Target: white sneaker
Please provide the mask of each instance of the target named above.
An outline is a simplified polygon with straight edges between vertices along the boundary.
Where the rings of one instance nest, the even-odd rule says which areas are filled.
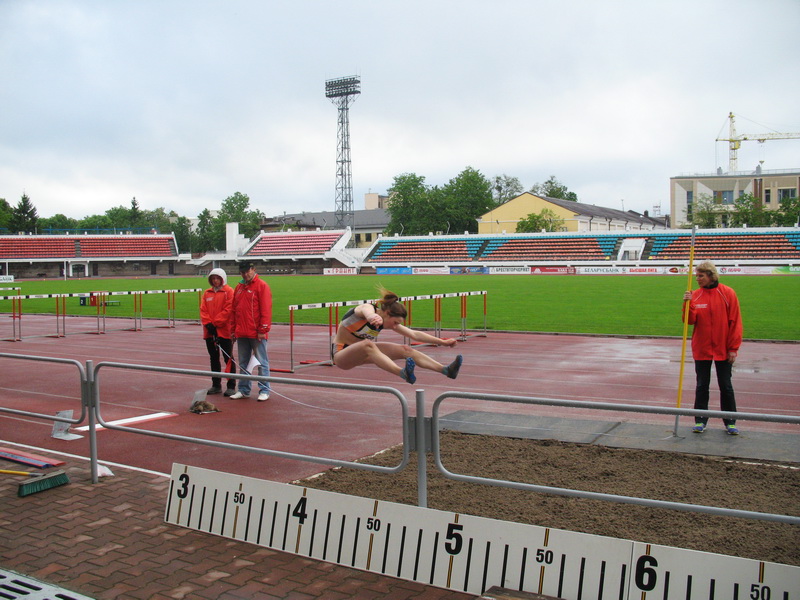
[[[258,396],[257,401],[261,402],[266,401],[270,398],[269,394],[265,392],[261,392]]]
[[[242,392],[238,391],[236,393],[231,396],[230,397],[230,398],[235,400],[237,399],[241,399],[249,397],[250,396],[245,396]]]

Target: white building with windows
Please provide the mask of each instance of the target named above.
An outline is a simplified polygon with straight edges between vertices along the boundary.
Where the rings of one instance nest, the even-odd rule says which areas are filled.
[[[778,210],[782,199],[800,197],[800,169],[778,170],[763,170],[758,166],[754,171],[746,172],[723,173],[720,168],[716,174],[701,174],[683,175],[670,178],[670,213],[672,217],[673,227],[680,227],[691,223],[691,218],[693,203],[705,196],[713,199],[720,207],[722,213],[722,226],[727,225],[727,215],[724,211],[732,211],[736,198],[746,194],[751,194],[762,202],[765,210]]]

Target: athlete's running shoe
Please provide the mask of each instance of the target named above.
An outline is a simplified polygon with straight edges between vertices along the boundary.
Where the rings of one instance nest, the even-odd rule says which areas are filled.
[[[697,422],[693,428],[692,431],[695,433],[703,433],[706,427],[705,423]]]
[[[414,359],[409,356],[406,360],[406,365],[400,375],[404,379],[410,384],[414,384],[416,381],[416,377],[414,371],[416,365]]]
[[[738,435],[739,431],[737,427],[733,424],[730,424],[726,426],[726,430],[727,434],[732,435]]]
[[[463,361],[462,355],[458,355],[454,361],[449,365],[445,369],[445,373],[449,378],[454,379],[458,376],[459,371]]]

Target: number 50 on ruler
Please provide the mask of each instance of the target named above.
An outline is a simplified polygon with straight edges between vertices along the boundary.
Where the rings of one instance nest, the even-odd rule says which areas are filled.
[[[492,585],[569,599],[652,600],[797,600],[800,587],[800,568],[771,563],[464,515],[312,489],[175,464],[164,518],[168,523],[333,563],[444,588],[480,595]]]

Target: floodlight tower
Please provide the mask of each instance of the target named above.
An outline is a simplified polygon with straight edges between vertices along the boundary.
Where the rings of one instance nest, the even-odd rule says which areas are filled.
[[[355,101],[355,97],[360,93],[360,78],[356,76],[327,80],[325,85],[326,95],[338,108],[338,136],[337,159],[337,174],[335,204],[335,227],[341,229],[350,226],[352,231],[354,227],[354,214],[350,146],[349,121],[349,106]]]

